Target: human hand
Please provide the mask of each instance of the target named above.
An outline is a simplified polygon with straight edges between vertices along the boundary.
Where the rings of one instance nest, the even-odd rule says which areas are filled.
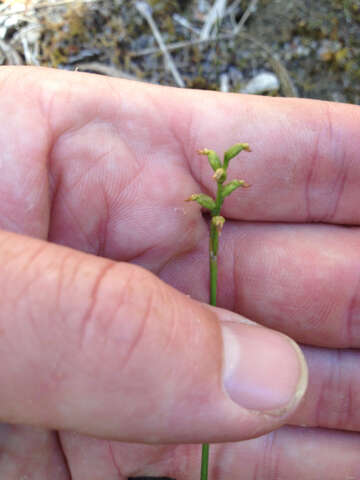
[[[360,383],[357,373],[358,355],[355,349],[359,345],[357,264],[359,245],[357,199],[360,164],[356,163],[358,150],[356,128],[360,115],[358,107],[325,103],[189,91],[126,82],[98,76],[41,69],[2,67],[0,71],[1,161],[0,200],[0,280],[2,299],[0,314],[0,384],[1,446],[0,477],[10,479],[33,475],[38,480],[108,480],[140,475],[175,476],[178,480],[198,478],[201,446],[180,444],[187,442],[233,442],[261,435],[288,422],[294,425],[253,440],[211,446],[210,478],[262,478],[341,479],[357,475],[360,421],[356,396]],[[245,178],[254,186],[230,196],[222,209],[228,220],[221,241],[218,304],[229,310],[213,309],[202,303],[208,299],[207,226],[198,206],[183,202],[192,192],[215,188],[205,159],[194,154],[198,148],[209,147],[220,153],[237,141],[248,141],[254,151],[233,161],[229,176]],[[222,386],[223,330],[238,334],[242,362],[229,397]],[[248,323],[231,310],[303,342],[311,379],[305,400],[294,415],[307,379],[297,355],[284,336]]]

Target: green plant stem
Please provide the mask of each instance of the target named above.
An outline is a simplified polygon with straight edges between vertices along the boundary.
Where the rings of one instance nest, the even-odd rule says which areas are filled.
[[[219,236],[215,226],[211,222],[210,233],[209,257],[210,277],[210,305],[216,306],[217,286],[217,269],[218,271],[217,262],[218,240]]]
[[[217,260],[217,256],[219,240],[219,234],[216,228],[211,221],[210,228],[209,255],[210,279],[210,305],[216,306],[217,288],[217,275],[218,269]],[[201,480],[208,480],[209,447],[209,444],[206,443],[202,445],[201,470]],[[221,203],[221,193],[222,185],[219,184],[218,187],[217,197],[216,199],[217,207],[215,212],[213,212],[212,216],[218,215],[220,211]]]
[[[208,478],[208,470],[209,450],[209,444],[203,444],[202,447],[201,469],[201,480],[207,480]]]
[[[197,151],[199,154],[208,156],[208,160],[211,167],[215,173],[212,178],[217,182],[217,191],[215,199],[203,193],[191,195],[186,201],[195,201],[204,208],[210,211],[211,215],[210,229],[209,250],[210,284],[210,305],[216,306],[217,300],[217,283],[218,269],[217,258],[219,242],[219,237],[225,221],[224,217],[220,215],[221,208],[225,198],[230,195],[233,191],[240,187],[247,187],[251,186],[243,180],[236,179],[224,185],[227,177],[227,170],[230,160],[239,154],[242,150],[251,151],[248,143],[237,143],[231,147],[225,152],[222,164],[219,158],[215,151],[206,148]],[[202,444],[201,469],[200,480],[208,480],[209,448],[209,443]]]

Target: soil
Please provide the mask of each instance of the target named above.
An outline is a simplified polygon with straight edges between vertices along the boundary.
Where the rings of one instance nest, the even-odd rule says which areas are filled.
[[[274,72],[280,80],[280,88],[265,94],[287,96],[291,95],[360,104],[360,1],[338,0],[259,0],[238,36],[232,35],[235,23],[239,21],[249,5],[250,1],[243,1],[228,15],[218,22],[215,33],[216,39],[210,42],[190,45],[199,35],[175,20],[177,14],[188,21],[194,30],[201,31],[207,12],[200,11],[200,4],[213,3],[199,0],[149,0],[153,18],[166,44],[171,45],[177,42],[188,42],[187,46],[170,50],[171,56],[187,88],[197,88],[219,90],[221,75],[227,74],[229,91],[240,92],[249,80],[264,71]],[[78,69],[113,75],[123,75],[160,84],[176,85],[174,78],[167,66],[162,53],[157,50],[157,43],[147,21],[137,10],[135,1],[105,0],[86,4],[76,3],[69,6],[53,8],[51,12],[39,9],[37,15],[41,25],[39,64],[68,69]]]
[[[216,90],[225,89],[222,80],[227,79],[225,91],[240,92],[250,80],[262,72],[274,72],[279,81],[279,88],[265,92],[266,95],[307,97],[356,104],[360,104],[360,0],[241,0],[228,0],[226,14],[216,22],[211,41],[197,42],[208,11],[215,0],[148,0],[153,19],[167,47],[185,87]],[[146,18],[138,12],[136,0],[101,0],[84,3],[79,0],[58,6],[54,3],[35,3],[43,0],[24,0],[28,9],[26,15],[20,15],[18,21],[12,22],[0,38],[14,49],[13,55],[4,54],[2,63],[30,63],[72,70],[76,69],[116,76],[120,76],[167,85],[177,85]],[[38,38],[34,40],[32,55],[24,51],[24,42],[19,40],[25,29],[36,24]],[[245,13],[250,13],[239,34],[234,34],[235,27]],[[0,10],[0,27],[5,23]],[[187,21],[189,26],[182,25]]]

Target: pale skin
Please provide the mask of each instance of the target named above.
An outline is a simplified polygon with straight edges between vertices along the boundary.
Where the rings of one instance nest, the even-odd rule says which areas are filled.
[[[359,107],[306,100],[276,99],[166,88],[73,72],[17,67],[0,67],[0,289],[0,419],[0,477],[9,480],[28,478],[60,480],[125,480],[130,476],[155,475],[187,480],[199,478],[200,442],[219,443],[211,447],[209,479],[328,479],[360,478],[360,419],[360,273],[360,166]],[[302,403],[294,402],[271,415],[243,410],[226,397],[221,386],[223,354],[220,325],[234,322],[244,338],[262,339],[265,346],[281,336],[245,322],[243,317],[285,334],[300,343],[309,368],[309,386]],[[195,151],[207,147],[221,153],[237,142],[248,142],[253,150],[231,161],[231,178],[243,178],[253,186],[235,193],[225,201],[222,213],[227,219],[220,246],[218,309],[208,308],[208,227],[198,205],[183,202],[191,193],[214,193],[215,187],[207,161]],[[279,368],[269,375],[271,383],[291,367],[295,376],[300,372],[279,357]],[[253,351],[254,358],[263,355],[266,348]]]

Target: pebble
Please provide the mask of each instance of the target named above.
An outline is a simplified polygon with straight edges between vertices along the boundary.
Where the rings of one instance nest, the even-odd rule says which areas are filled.
[[[258,94],[270,91],[277,91],[280,87],[280,83],[277,77],[274,73],[268,72],[264,72],[257,75],[251,79],[245,87],[241,91],[241,93],[252,94]]]

